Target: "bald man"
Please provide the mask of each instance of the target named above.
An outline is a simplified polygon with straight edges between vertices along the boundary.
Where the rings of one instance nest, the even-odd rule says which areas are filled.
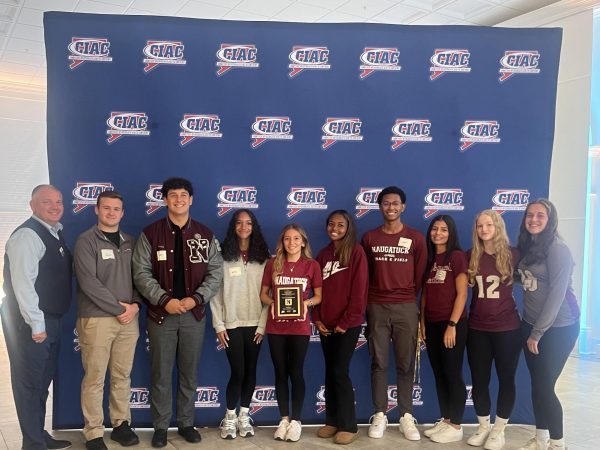
[[[40,185],[33,190],[30,205],[33,215],[14,231],[7,242],[4,260],[4,291],[6,295],[1,307],[2,323],[10,363],[12,387],[19,423],[23,437],[22,449],[29,450],[63,449],[71,446],[71,442],[53,439],[44,429],[48,389],[56,371],[60,335],[60,322],[62,315],[68,311],[71,300],[72,268],[72,257],[63,237],[61,219],[64,211],[62,194],[52,185]]]

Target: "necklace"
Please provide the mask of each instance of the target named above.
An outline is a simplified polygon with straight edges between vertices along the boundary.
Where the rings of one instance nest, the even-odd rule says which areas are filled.
[[[295,266],[297,263],[297,261],[293,263],[292,263],[288,261],[286,261],[290,270],[291,273],[293,273],[295,268]]]

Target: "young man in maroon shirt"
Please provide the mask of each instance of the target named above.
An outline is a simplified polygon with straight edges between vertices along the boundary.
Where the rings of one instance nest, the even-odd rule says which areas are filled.
[[[401,223],[401,215],[405,209],[406,195],[403,190],[395,186],[390,186],[382,190],[377,199],[384,221],[382,226],[365,233],[362,240],[369,264],[369,288],[367,308],[367,330],[369,350],[372,358],[371,375],[372,396],[375,409],[368,435],[373,438],[381,438],[388,423],[385,413],[388,407],[388,368],[390,339],[393,346],[396,364],[397,402],[400,415],[400,430],[408,440],[420,440],[420,435],[412,415],[412,401],[413,379],[419,317],[416,303],[417,293],[421,288],[427,257],[426,240],[420,232]]]

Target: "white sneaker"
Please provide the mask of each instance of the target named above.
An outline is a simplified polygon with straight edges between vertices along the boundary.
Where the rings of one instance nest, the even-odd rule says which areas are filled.
[[[444,422],[444,418],[441,418],[440,420],[435,423],[433,427],[428,429],[424,431],[424,435],[427,437],[431,437],[434,433],[436,433],[442,429],[447,424]]]
[[[287,430],[290,424],[290,422],[286,419],[282,419],[274,433],[274,439],[277,440],[284,441],[286,437]]]
[[[444,424],[446,425],[439,431],[431,436],[431,441],[438,443],[448,443],[461,441],[463,438],[463,431],[461,426],[458,430],[452,426],[448,424]]]
[[[565,450],[566,448],[564,440],[564,438],[563,438],[556,440],[550,439],[549,442],[548,450]]]
[[[301,436],[302,427],[300,421],[292,420],[291,421],[287,429],[285,440],[289,442],[295,442],[299,440]]]
[[[236,439],[236,426],[237,418],[235,414],[226,414],[224,419],[221,422],[220,427],[221,433],[221,438],[226,439]]]
[[[385,430],[387,428],[388,422],[387,416],[383,412],[379,412],[370,417],[370,424],[368,432],[368,436],[372,438],[382,438]]]
[[[505,440],[504,427],[501,429],[495,428],[497,427],[493,427],[484,445],[484,449],[489,450],[501,450],[505,444]]]
[[[540,441],[537,437],[533,437],[523,446],[518,449],[521,450],[547,450],[548,448],[548,442]]]
[[[473,446],[482,446],[486,441],[490,433],[489,421],[486,423],[481,423],[474,434],[467,440],[467,444]]]
[[[237,420],[237,427],[240,437],[249,437],[254,436],[254,430],[252,424],[252,419],[247,412],[241,412],[241,410]]]
[[[399,425],[400,432],[403,434],[406,439],[413,441],[417,441],[421,439],[420,433],[419,432],[415,425],[417,420],[409,413],[405,413],[403,417],[400,418]]]

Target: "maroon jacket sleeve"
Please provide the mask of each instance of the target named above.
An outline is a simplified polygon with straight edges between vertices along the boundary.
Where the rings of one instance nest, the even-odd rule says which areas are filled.
[[[316,322],[321,320],[320,315],[320,305],[316,305],[312,310],[312,316],[313,322]],[[321,276],[322,274],[323,258],[322,253],[323,255],[323,250],[321,250],[318,255],[317,254],[316,260],[319,266],[319,270],[321,271]]]
[[[357,244],[353,250],[351,263],[352,269],[352,275],[349,304],[338,324],[339,327],[345,330],[357,323],[363,323],[366,308],[368,291],[368,264],[366,256],[362,246]]]

